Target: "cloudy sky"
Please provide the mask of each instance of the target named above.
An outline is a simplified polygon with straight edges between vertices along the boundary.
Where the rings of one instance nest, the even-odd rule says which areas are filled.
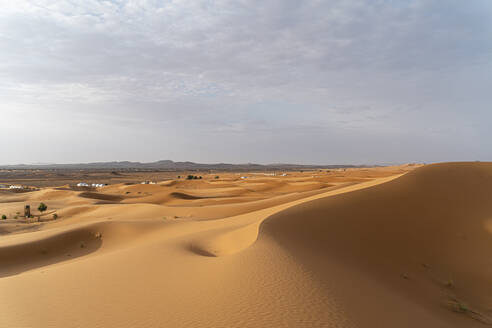
[[[134,0],[96,1],[0,0],[0,164],[48,162],[60,163],[123,160],[149,161],[167,159],[203,162],[377,163],[426,162],[460,160],[492,160],[492,1],[488,0],[326,0],[230,0]]]

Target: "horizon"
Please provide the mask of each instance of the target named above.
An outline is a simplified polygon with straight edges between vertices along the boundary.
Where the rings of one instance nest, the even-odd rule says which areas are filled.
[[[257,162],[201,162],[185,160],[180,160],[160,159],[162,160],[150,161],[143,161],[121,160],[104,161],[84,162],[44,162],[22,163],[6,164],[0,163],[0,167],[13,166],[39,166],[62,165],[85,165],[96,164],[119,163],[151,164],[160,162],[169,161],[176,163],[188,163],[210,165],[218,164],[235,165],[261,165],[265,166],[270,165],[288,165],[311,166],[351,165],[356,166],[386,166],[410,164],[432,164],[430,163],[355,163],[310,163],[288,162],[267,162],[263,163]]]

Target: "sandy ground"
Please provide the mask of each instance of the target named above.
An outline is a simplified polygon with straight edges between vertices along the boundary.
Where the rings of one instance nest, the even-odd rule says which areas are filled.
[[[451,163],[431,165],[289,173],[285,176],[268,176],[257,173],[206,176],[201,180],[172,180],[150,185],[115,184],[93,191],[75,191],[66,186],[19,194],[0,192],[0,213],[9,217],[0,223],[0,322],[2,327],[482,327],[492,323],[492,201],[492,163]],[[38,219],[14,218],[26,203],[36,208],[40,201],[46,203],[49,210]]]

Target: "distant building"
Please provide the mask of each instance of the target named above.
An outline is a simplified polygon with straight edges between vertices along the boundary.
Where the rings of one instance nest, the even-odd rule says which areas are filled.
[[[88,184],[84,182],[81,182],[77,184],[77,187],[89,187],[89,184]]]
[[[23,186],[19,185],[11,185],[10,184],[9,189],[23,189]]]
[[[106,185],[104,184],[93,183],[91,186],[97,188],[103,187]]]

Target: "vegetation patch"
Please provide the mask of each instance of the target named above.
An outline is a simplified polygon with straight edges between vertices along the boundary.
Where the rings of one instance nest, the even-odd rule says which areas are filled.
[[[478,311],[474,309],[473,309],[467,304],[461,300],[458,299],[453,297],[448,302],[450,309],[454,312],[466,315],[471,318],[481,322],[485,324],[492,324],[492,319],[484,315]]]

